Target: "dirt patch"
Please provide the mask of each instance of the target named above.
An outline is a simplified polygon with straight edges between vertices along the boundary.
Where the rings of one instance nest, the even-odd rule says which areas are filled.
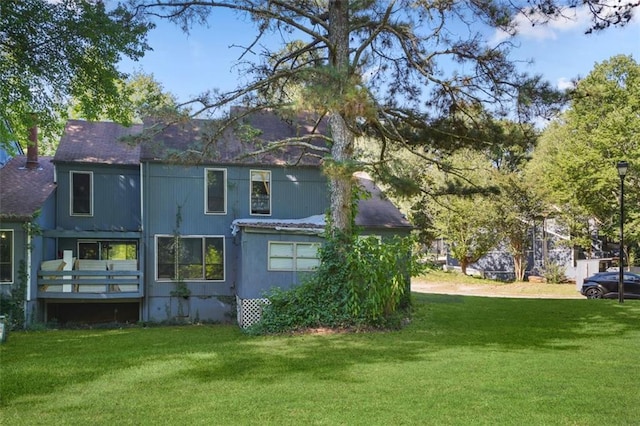
[[[423,293],[494,297],[527,298],[564,299],[579,299],[584,298],[576,289],[574,284],[549,284],[522,282],[517,283],[479,284],[471,284],[444,282],[433,282],[422,279],[412,279],[411,291]]]

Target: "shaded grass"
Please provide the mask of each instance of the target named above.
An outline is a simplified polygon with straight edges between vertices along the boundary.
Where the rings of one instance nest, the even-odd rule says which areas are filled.
[[[631,300],[620,306],[615,301],[500,299],[437,295],[415,295],[415,311],[412,323],[400,332],[379,333],[250,337],[233,326],[200,326],[88,331],[77,330],[13,333],[6,345],[0,346],[1,366],[2,424],[275,424],[549,424],[572,425],[635,424],[640,417],[636,393],[640,374],[634,364],[640,347],[640,303]]]

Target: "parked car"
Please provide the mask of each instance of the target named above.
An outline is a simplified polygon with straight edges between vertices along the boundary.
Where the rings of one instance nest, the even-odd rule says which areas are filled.
[[[610,298],[618,298],[619,271],[607,272],[599,273],[585,279],[580,292],[589,299]],[[623,272],[624,290],[624,297],[631,299],[640,299],[640,275],[633,273]]]

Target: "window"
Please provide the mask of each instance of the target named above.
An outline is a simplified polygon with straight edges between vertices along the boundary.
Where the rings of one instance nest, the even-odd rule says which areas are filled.
[[[205,169],[205,213],[212,214],[226,214],[226,169]]]
[[[250,170],[251,190],[251,215],[271,215],[271,171],[255,170]]]
[[[269,262],[268,269],[275,271],[310,271],[316,269],[320,264],[320,260],[318,254],[318,250],[320,246],[318,243],[275,242],[269,242]]]
[[[78,241],[78,259],[84,259],[107,260],[135,260],[138,258],[137,253],[137,242],[135,241],[112,240],[96,241],[88,241]]]
[[[224,237],[213,237],[191,236],[178,237],[172,236],[156,236],[157,281],[167,281],[183,279],[188,280],[224,281]]]
[[[9,230],[0,230],[0,282],[5,283],[13,283],[13,231]]]
[[[88,216],[93,216],[92,206],[93,208],[92,189],[92,179],[93,175],[92,172],[71,172],[71,215]]]

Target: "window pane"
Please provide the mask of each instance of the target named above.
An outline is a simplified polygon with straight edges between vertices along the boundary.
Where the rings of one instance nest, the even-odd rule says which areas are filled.
[[[91,173],[71,173],[72,183],[72,214],[91,214]]]
[[[318,245],[314,244],[297,244],[297,257],[312,258],[317,258]]]
[[[251,171],[251,214],[270,214],[270,209],[271,205],[270,198],[270,187],[271,173],[268,171]]]
[[[274,270],[293,270],[293,259],[289,258],[270,258],[269,265],[269,269]]]
[[[110,260],[137,260],[137,245],[135,242],[127,241],[103,241],[101,244],[101,259]]]
[[[157,248],[156,252],[157,262],[158,279],[174,279],[176,274],[175,265],[175,253],[176,245],[173,237],[159,237],[157,240]]]
[[[205,279],[210,280],[224,280],[224,238],[205,238]]]
[[[298,258],[296,262],[296,266],[297,270],[312,270],[317,268],[320,264],[320,263],[319,259],[303,258]]]
[[[12,262],[12,251],[13,231],[0,231],[0,282],[13,282],[12,273],[13,273]]]
[[[206,182],[207,186],[207,213],[225,213],[225,175],[224,170],[206,170],[207,176]]]
[[[78,242],[78,259],[90,259],[99,260],[99,242]]]
[[[179,257],[179,266],[178,264],[180,278],[187,279],[203,279],[203,267],[202,238],[180,238]]]
[[[270,243],[270,255],[273,257],[286,257],[293,258],[293,243]]]

